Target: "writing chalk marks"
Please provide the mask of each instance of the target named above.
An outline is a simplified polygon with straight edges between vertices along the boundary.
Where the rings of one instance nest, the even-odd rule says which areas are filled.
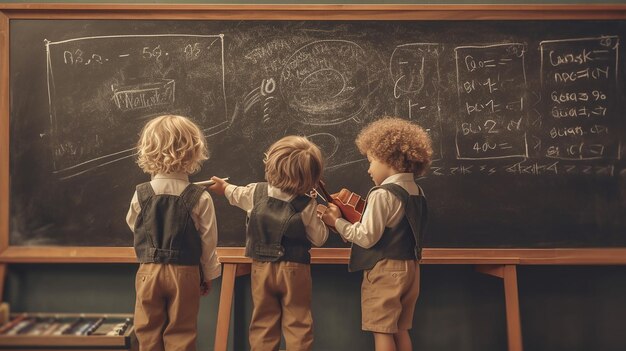
[[[626,93],[624,75],[625,55],[619,54],[619,41],[626,36],[626,20],[571,21],[525,20],[508,21],[384,20],[209,20],[195,17],[181,20],[58,19],[12,19],[9,25],[11,65],[7,80],[11,97],[5,122],[11,137],[5,142],[9,152],[9,244],[19,246],[132,246],[125,217],[135,185],[149,179],[132,161],[138,132],[148,119],[165,112],[188,116],[203,129],[212,156],[191,180],[205,180],[214,174],[236,176],[238,185],[263,180],[263,150],[284,135],[307,135],[323,151],[329,190],[345,186],[364,195],[372,185],[365,158],[353,142],[364,125],[383,116],[396,116],[421,125],[431,135],[434,161],[428,173],[418,180],[432,203],[425,247],[626,247],[625,165]],[[245,246],[245,213],[215,198],[220,236],[218,246]]]
[[[60,179],[68,179],[96,169],[108,168],[111,164],[132,157],[138,132],[148,119],[160,114],[169,113],[183,114],[194,120],[208,136],[224,131],[228,126],[228,118],[224,82],[223,35],[163,34],[145,35],[87,36],[58,41],[45,40],[47,72],[48,103],[54,172]]]
[[[540,71],[544,97],[547,102],[544,111],[545,121],[542,131],[545,147],[542,151],[543,156],[554,159],[573,160],[620,159],[620,137],[614,128],[608,126],[615,125],[621,117],[618,107],[618,84],[619,40],[617,36],[593,37],[540,41],[541,63]]]
[[[440,44],[432,43],[410,43],[397,46],[392,53],[390,61],[390,72],[394,85],[394,95],[397,99],[401,93],[416,93],[421,91],[424,86],[427,74],[438,74],[438,58],[440,51]]]
[[[441,74],[439,60],[444,45],[437,43],[407,43],[396,46],[391,55],[389,65],[389,72],[393,86],[393,95],[396,105],[396,115],[418,123],[429,133],[433,143],[433,159],[440,159],[443,154],[442,140],[441,95]]]
[[[113,92],[113,100],[120,111],[126,111],[152,107],[159,105],[173,105],[175,98],[174,94],[175,88],[175,81],[172,79],[161,79],[157,82],[149,82],[126,86],[117,87],[113,85],[111,88]]]
[[[527,87],[524,58],[526,49],[522,43],[505,43],[482,46],[462,46],[455,48],[457,80],[457,91],[459,98],[459,118],[455,138],[457,159],[469,159],[473,160],[496,159],[515,157],[528,157],[528,146],[526,137],[527,103],[525,105]]]
[[[365,50],[352,41],[342,40],[322,40],[310,43],[295,51],[292,56],[287,59],[282,71],[280,79],[280,90],[284,100],[294,112],[291,117],[303,123],[314,125],[331,125],[341,123],[358,115],[364,108],[369,92]]]

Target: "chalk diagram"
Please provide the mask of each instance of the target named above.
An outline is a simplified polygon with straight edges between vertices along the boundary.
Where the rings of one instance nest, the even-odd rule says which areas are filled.
[[[287,132],[281,129],[290,124],[280,119],[287,118],[295,121],[293,133],[305,135],[319,146],[327,162],[326,169],[338,168],[348,164],[362,161],[364,157],[354,150],[353,140],[357,129],[347,125],[337,126],[344,123],[359,122],[371,91],[368,63],[364,49],[356,43],[348,40],[316,40],[300,47],[285,57],[280,68],[275,72],[275,76],[269,75],[260,80],[254,88],[242,96],[242,110],[244,114],[251,113],[263,125],[282,135]],[[349,147],[341,147],[342,140],[350,141]],[[258,131],[263,134],[268,131]]]
[[[156,34],[152,35],[123,35],[80,37],[61,41],[45,41],[47,64],[47,81],[51,139],[53,147],[53,172],[61,179],[68,179],[131,157],[135,151],[134,146],[139,131],[146,121],[161,114],[168,113],[185,115],[195,121],[203,130],[207,137],[223,132],[229,125],[224,79],[224,38],[223,34],[211,35],[177,34]]]
[[[354,42],[346,40],[319,40],[308,44],[295,51],[292,56],[287,59],[281,73],[279,86],[283,99],[294,112],[291,116],[300,122],[309,125],[335,125],[357,117],[363,111],[366,101],[362,98],[369,95],[368,72],[366,65],[366,57],[364,49]]]

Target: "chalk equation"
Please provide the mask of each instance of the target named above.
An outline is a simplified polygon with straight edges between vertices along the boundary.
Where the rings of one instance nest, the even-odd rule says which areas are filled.
[[[262,72],[256,72],[235,105],[237,111],[260,120],[264,135],[284,134],[286,125],[296,125],[324,148],[330,170],[365,160],[355,150],[352,142],[361,125],[384,115],[393,115],[417,122],[425,128],[433,140],[434,160],[452,159],[467,162],[545,159],[552,161],[620,160],[622,151],[621,133],[617,127],[618,109],[619,36],[596,37],[545,40],[531,48],[525,42],[508,42],[453,46],[443,43],[411,42],[399,43],[380,55],[381,61],[371,59],[373,47],[366,42],[340,39],[272,39],[269,43],[259,42],[244,55],[244,59],[264,68]],[[158,34],[85,37],[59,41],[46,41],[49,109],[55,172],[65,179],[132,156],[137,131],[146,119],[161,113],[178,113],[190,116],[201,125],[209,136],[227,130],[230,121],[227,98],[235,93],[226,90],[224,35]],[[525,171],[495,172],[501,168],[485,166],[486,174],[529,174]],[[614,174],[602,166],[599,171],[582,171],[576,174]],[[529,77],[527,72],[528,61],[541,63]],[[535,174],[546,173],[555,167],[540,165]],[[465,165],[446,174],[465,174]],[[443,109],[456,115],[442,116]],[[453,71],[441,68],[452,63]],[[561,170],[558,174],[574,174]]]
[[[543,135],[544,142],[543,155],[548,158],[573,160],[620,159],[620,136],[610,127],[619,117],[620,111],[616,108],[619,54],[619,38],[615,36],[603,36],[592,38],[578,38],[544,41],[540,42],[541,64],[541,81],[545,100],[550,102],[544,112]]]
[[[461,46],[454,49],[457,75],[457,91],[459,98],[459,119],[457,123],[455,140],[457,159],[483,160],[516,157],[528,157],[528,146],[526,136],[526,125],[527,121],[525,100],[527,91],[524,59],[526,48],[522,43],[505,43],[482,46]]]
[[[156,34],[82,37],[59,41],[45,40],[47,64],[48,98],[50,118],[50,132],[54,144],[53,155],[55,173],[62,179],[70,178],[126,158],[132,157],[137,134],[147,119],[162,113],[176,113],[188,116],[198,123],[207,135],[218,133],[228,128],[228,116],[224,78],[224,35]]]

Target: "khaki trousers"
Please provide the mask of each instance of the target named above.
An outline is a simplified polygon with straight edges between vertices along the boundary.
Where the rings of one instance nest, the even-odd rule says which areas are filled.
[[[420,290],[420,273],[418,260],[404,260],[382,259],[370,270],[364,270],[361,291],[362,330],[383,333],[395,333],[412,328],[413,315]]]
[[[136,299],[134,319],[135,331],[139,344],[139,351],[196,351],[197,320],[200,296],[200,275],[198,266],[187,266],[167,264],[157,264],[149,263],[140,265],[135,281],[136,293]]]
[[[312,284],[309,264],[290,262],[267,262],[253,261],[251,276],[252,297],[254,306],[249,332],[249,339],[252,351],[267,351],[278,350],[280,344],[281,328],[286,342],[287,351],[311,351],[313,340],[313,323],[311,309]]]

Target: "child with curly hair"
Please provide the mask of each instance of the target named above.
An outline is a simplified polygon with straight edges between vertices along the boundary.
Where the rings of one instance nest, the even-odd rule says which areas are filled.
[[[365,127],[356,138],[357,147],[362,154],[366,155],[370,165],[368,171],[375,185],[368,193],[366,207],[360,222],[352,224],[342,218],[337,206],[330,204],[322,216],[324,222],[330,226],[334,226],[343,239],[352,243],[349,266],[350,271],[364,271],[361,292],[362,329],[373,332],[376,351],[412,351],[412,344],[408,331],[412,326],[413,315],[420,287],[419,262],[421,258],[421,242],[427,218],[426,200],[422,188],[416,184],[414,177],[424,174],[430,165],[432,154],[431,140],[425,131],[419,126],[403,119],[387,117],[374,122]]]
[[[222,273],[215,252],[217,242],[217,228],[213,202],[204,187],[189,183],[188,175],[199,171],[202,162],[209,157],[204,136],[198,126],[184,116],[164,115],[151,120],[143,128],[137,145],[138,155],[137,163],[144,172],[151,175],[151,181],[137,185],[126,219],[134,235],[134,248],[140,265],[135,279],[136,297],[134,323],[140,350],[196,350],[197,322],[200,296],[208,294],[211,280],[216,278]]]
[[[311,351],[313,340],[313,323],[311,309],[312,287],[309,252],[311,245],[322,246],[328,238],[328,230],[317,214],[316,201],[307,195],[319,182],[323,169],[323,160],[319,148],[305,137],[295,136],[286,136],[272,144],[264,156],[266,182],[254,183],[244,186],[232,185],[217,177],[212,177],[216,184],[208,188],[215,193],[226,196],[231,205],[237,206],[247,212],[247,223],[245,256],[252,258],[251,284],[253,309],[249,332],[251,351],[278,350],[281,338],[281,325],[286,344],[286,350]]]

